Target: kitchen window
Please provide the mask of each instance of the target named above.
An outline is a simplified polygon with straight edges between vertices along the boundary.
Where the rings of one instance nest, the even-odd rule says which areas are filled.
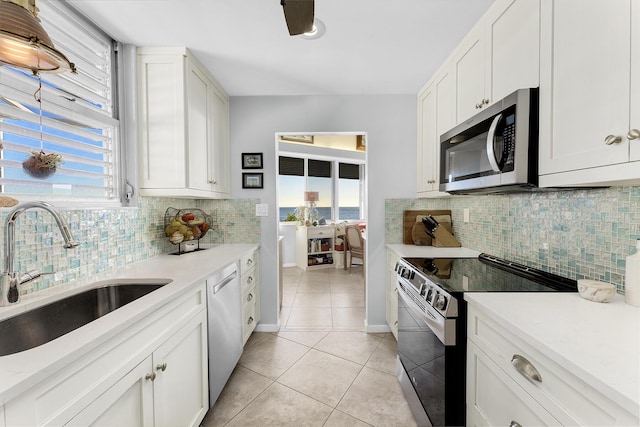
[[[353,220],[362,219],[362,206],[364,183],[364,165],[344,162],[336,159],[324,159],[309,157],[279,156],[279,221],[284,221],[289,213],[293,213],[297,207],[305,205],[304,198],[304,191],[313,191],[319,193],[319,199],[316,205],[319,217],[335,220]]]
[[[120,123],[118,119],[117,74],[117,43],[63,2],[47,0],[39,0],[38,5],[42,24],[56,47],[76,65],[78,73],[49,74],[41,73],[41,90],[39,79],[30,72],[7,66],[0,66],[0,193],[22,200],[35,199],[121,205],[120,140]],[[45,179],[32,177],[23,171],[23,163],[32,152],[59,153],[64,161],[56,170],[55,174]],[[37,102],[38,90],[41,102]]]

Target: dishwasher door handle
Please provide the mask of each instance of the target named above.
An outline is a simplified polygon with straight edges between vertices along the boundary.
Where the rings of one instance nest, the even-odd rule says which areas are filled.
[[[237,277],[237,272],[234,271],[233,273],[228,276],[223,280],[214,286],[213,291],[214,294],[218,293],[222,288],[232,281]]]

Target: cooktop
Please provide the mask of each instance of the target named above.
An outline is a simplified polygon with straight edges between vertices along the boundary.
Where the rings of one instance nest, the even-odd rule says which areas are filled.
[[[402,258],[419,274],[450,292],[546,292],[550,291],[571,292],[577,292],[577,281],[523,265],[508,261],[482,252],[478,258]]]

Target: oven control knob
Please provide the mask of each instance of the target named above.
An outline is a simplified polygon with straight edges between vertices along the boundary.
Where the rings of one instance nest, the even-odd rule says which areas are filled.
[[[415,272],[411,270],[407,273],[409,273],[408,278],[411,280],[413,280],[415,276]]]
[[[430,302],[432,300],[433,294],[433,289],[431,288],[430,287],[427,293],[426,298],[425,298],[427,302]]]
[[[395,270],[398,274],[400,272],[402,268],[400,264],[397,262],[395,266]]]
[[[447,303],[447,299],[445,295],[439,294],[438,296],[437,294],[436,300],[434,305],[436,309],[440,310],[444,310],[446,307]]]

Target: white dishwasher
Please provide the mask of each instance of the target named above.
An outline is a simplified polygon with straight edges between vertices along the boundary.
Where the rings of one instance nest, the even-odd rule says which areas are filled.
[[[242,324],[240,283],[237,262],[217,272],[206,280],[207,291],[208,343],[209,375],[209,407],[214,405],[242,354],[243,347],[242,342]]]

